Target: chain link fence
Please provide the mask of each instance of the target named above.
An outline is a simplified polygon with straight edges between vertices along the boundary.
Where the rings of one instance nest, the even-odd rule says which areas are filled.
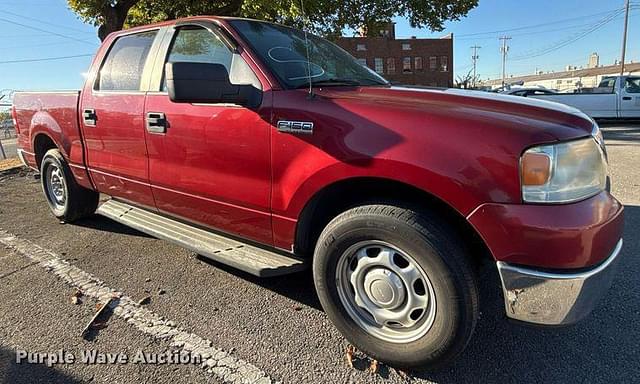
[[[17,157],[17,135],[11,120],[7,121],[0,122],[0,160],[4,160],[10,158]]]

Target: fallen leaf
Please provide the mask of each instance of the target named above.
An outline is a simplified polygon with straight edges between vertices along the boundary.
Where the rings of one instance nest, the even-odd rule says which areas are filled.
[[[137,304],[141,305],[145,305],[150,304],[151,300],[151,296],[146,296],[137,302],[139,303]]]
[[[371,362],[370,366],[369,368],[370,372],[374,374],[378,372],[378,368],[379,368],[377,359],[376,361],[374,358]]]
[[[347,365],[351,368],[353,368],[353,358],[355,351],[355,347],[351,345],[348,345],[346,351],[346,355]]]
[[[82,303],[83,302],[79,299],[83,296],[83,293],[78,289],[76,289],[74,293],[71,297],[70,300],[72,304],[77,305]]]
[[[410,379],[410,378],[407,372],[403,370],[399,369],[396,370],[400,377],[406,381],[409,381]]]
[[[116,299],[114,297],[110,298],[109,298],[107,302],[103,304],[104,303],[97,303],[96,306],[97,310],[93,317],[92,318],[82,331],[81,336],[81,337],[85,337],[85,336],[89,330],[94,324],[95,323],[103,323],[97,321],[100,316],[103,312],[111,303],[111,302]],[[107,325],[103,325],[102,327],[106,326]]]

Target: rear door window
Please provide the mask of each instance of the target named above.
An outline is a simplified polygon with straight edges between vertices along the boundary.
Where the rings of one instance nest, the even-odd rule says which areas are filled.
[[[119,37],[113,44],[100,70],[95,89],[103,91],[139,91],[143,71],[153,42],[157,34],[157,30],[153,30]]]

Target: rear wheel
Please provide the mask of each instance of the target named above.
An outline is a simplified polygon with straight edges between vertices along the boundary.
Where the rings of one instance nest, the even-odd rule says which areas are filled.
[[[315,285],[321,302],[327,314],[344,336],[359,349],[376,359],[397,367],[434,368],[449,363],[463,350],[472,334],[478,314],[478,298],[477,289],[465,251],[454,231],[429,214],[389,205],[368,205],[351,209],[332,220],[322,233],[316,246],[313,269]]]
[[[65,159],[57,149],[52,149],[47,151],[42,160],[40,168],[42,188],[52,213],[59,219],[67,222],[71,222],[89,216],[94,213],[98,205],[99,198],[99,194],[92,190],[87,189],[77,184]]]

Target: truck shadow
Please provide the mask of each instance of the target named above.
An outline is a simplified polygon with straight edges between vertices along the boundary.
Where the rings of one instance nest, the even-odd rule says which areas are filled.
[[[129,235],[131,236],[140,237],[151,238],[151,236],[137,230],[96,214],[89,217],[74,222],[73,225],[97,230],[106,232]]]
[[[17,363],[15,350],[4,347],[0,347],[0,384],[21,384],[44,383],[57,384],[55,383],[66,384],[73,384],[82,382],[71,377],[53,368],[48,367],[43,364],[29,364],[25,362]]]

